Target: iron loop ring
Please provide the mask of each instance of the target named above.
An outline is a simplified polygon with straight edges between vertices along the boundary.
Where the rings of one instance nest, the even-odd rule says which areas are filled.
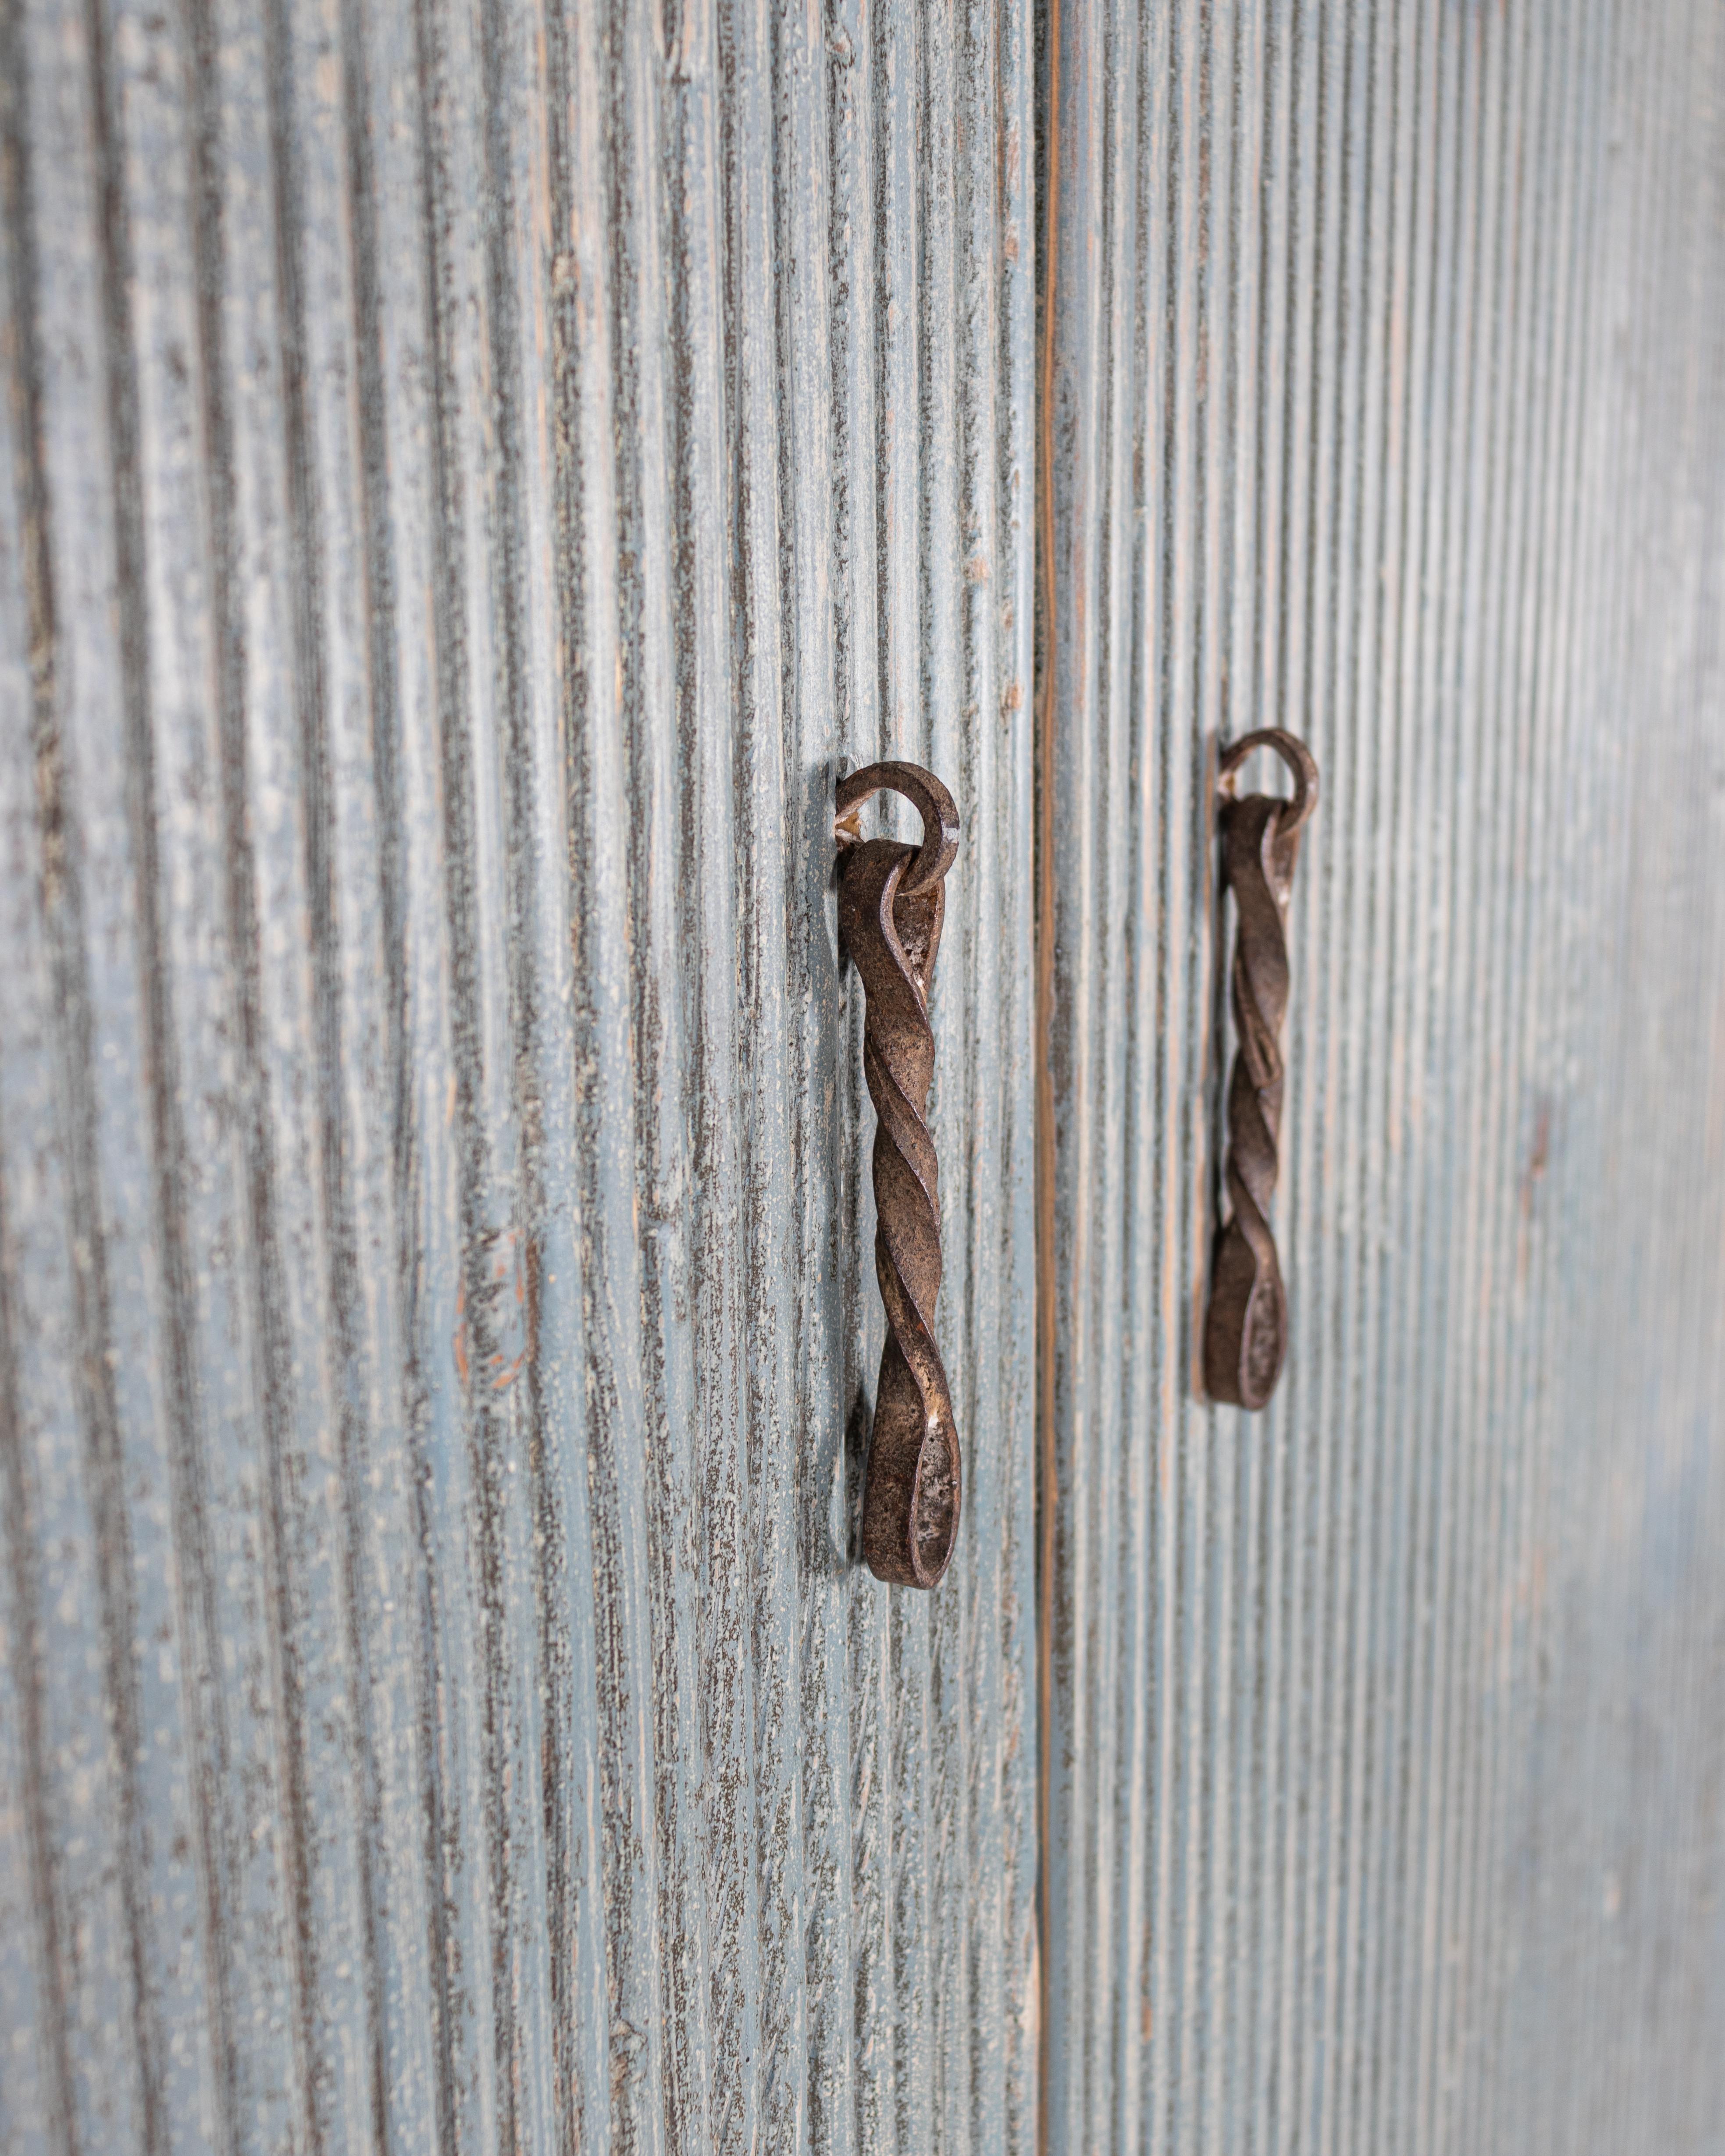
[[[835,798],[835,836],[842,846],[858,843],[857,812],[876,792],[892,791],[911,802],[922,817],[923,839],[897,887],[904,897],[921,896],[945,875],[956,857],[960,833],[958,814],[952,794],[938,778],[923,767],[904,762],[883,762],[860,768],[839,782]]]
[[[1253,752],[1262,748],[1278,755],[1294,780],[1294,791],[1291,799],[1280,807],[1277,834],[1286,842],[1307,821],[1317,805],[1319,776],[1315,759],[1303,742],[1282,729],[1271,728],[1255,731],[1230,744],[1220,753],[1218,778],[1223,793],[1232,798],[1236,773]]]

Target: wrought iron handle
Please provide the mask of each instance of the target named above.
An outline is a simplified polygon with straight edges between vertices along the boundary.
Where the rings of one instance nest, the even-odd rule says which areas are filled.
[[[1203,1342],[1205,1383],[1211,1398],[1255,1410],[1266,1404],[1285,1362],[1287,1326],[1286,1291],[1268,1215],[1276,1181],[1284,1070],[1280,1038],[1290,990],[1285,919],[1302,827],[1317,806],[1319,773],[1309,750],[1292,735],[1274,729],[1253,732],[1230,746],[1220,758],[1220,782],[1230,798],[1234,775],[1254,749],[1271,748],[1286,762],[1296,784],[1291,800],[1259,794],[1225,798],[1220,812],[1224,886],[1234,891],[1237,919],[1230,993],[1238,1043],[1226,1096],[1227,1144],[1224,1172],[1230,1215],[1218,1234]]]
[[[865,1075],[877,1118],[872,1164],[877,1220],[875,1269],[888,1322],[864,1480],[861,1553],[879,1578],[930,1589],[942,1579],[954,1548],[962,1502],[962,1463],[948,1383],[935,1338],[932,1319],[942,1274],[937,1161],[924,1116],[935,1055],[927,1002],[942,926],[945,875],[957,854],[959,820],[949,791],[925,768],[890,762],[865,767],[841,781],[836,792],[839,932],[865,988]],[[880,790],[896,791],[917,807],[924,827],[921,847],[860,837],[856,819],[862,803]]]

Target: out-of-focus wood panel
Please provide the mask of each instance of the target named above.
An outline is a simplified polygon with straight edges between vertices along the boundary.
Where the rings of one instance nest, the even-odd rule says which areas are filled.
[[[1725,49],[1706,6],[1169,5],[1050,10],[1052,535],[1050,634],[1055,1199],[1046,2052],[1050,2150],[1707,2149],[1725,2127],[1725,2082],[1706,2027],[1725,1997],[1716,1791],[1725,1495],[1725,690],[1719,670],[1725,486]],[[1211,790],[1216,740],[1272,723],[1311,741],[1324,777],[1292,903],[1293,983],[1278,1220],[1295,1327],[1287,1375],[1261,1419],[1207,1407],[1196,1385],[1223,1065]]]

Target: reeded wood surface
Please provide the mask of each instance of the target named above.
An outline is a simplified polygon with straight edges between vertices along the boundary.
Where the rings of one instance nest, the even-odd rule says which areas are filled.
[[[1020,3],[824,12],[20,0],[0,16],[0,2148],[8,2150],[1026,2150],[1034,2138],[1029,900],[1034,172],[1030,20]],[[1204,0],[1048,9],[1058,177],[1053,433],[1056,1560],[1041,2026],[1050,2150],[1707,2150],[1724,2131],[1717,1550],[1725,1544],[1725,51],[1705,0]],[[845,1557],[846,1436],[877,1362],[860,999],[836,970],[829,805],[839,768],[891,755],[950,780],[966,844],[947,894],[932,1109],[947,1226],[939,1327],[967,1446],[966,1522],[953,1572],[933,1599],[886,1595]],[[1326,802],[1299,877],[1279,1195],[1294,1329],[1286,1376],[1262,1419],[1194,1399],[1222,1066],[1209,801],[1215,737],[1284,722],[1312,740]]]
[[[0,19],[6,449],[0,470],[0,2150],[1022,2151],[1034,2136],[1029,897],[1033,64],[1024,7],[373,5],[367,0],[22,0]],[[963,803],[967,850],[948,892],[931,1117],[949,1180],[940,1336],[971,1452],[961,1548],[938,1598],[887,1594],[847,1555],[846,1435],[880,1357],[857,994],[837,971],[831,810],[837,773],[883,755],[937,767]]]
[[[1324,2151],[1324,2156],[1597,2156],[1716,2150],[1725,2138],[1725,1852],[1717,1809],[1725,1748],[1725,17],[1707,0],[1060,3],[1054,380],[1057,1219],[1056,1515],[1045,2090],[1050,2152]],[[1281,724],[1311,743],[1325,785],[1296,878],[1277,1230],[1292,1312],[1289,1365],[1266,1415],[1209,1410],[1194,1397],[1224,1055],[1209,783],[1216,740]]]

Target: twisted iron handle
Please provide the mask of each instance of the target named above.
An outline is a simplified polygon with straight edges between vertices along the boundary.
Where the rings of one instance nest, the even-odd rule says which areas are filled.
[[[1204,1378],[1211,1398],[1255,1410],[1266,1405],[1284,1365],[1287,1328],[1286,1298],[1268,1213],[1276,1182],[1284,1070],[1280,1040],[1290,989],[1286,918],[1301,828],[1317,804],[1318,776],[1315,761],[1302,742],[1280,729],[1251,733],[1230,747],[1220,761],[1224,788],[1254,749],[1271,748],[1286,762],[1296,782],[1291,801],[1259,794],[1224,800],[1220,814],[1224,885],[1234,891],[1237,921],[1230,993],[1238,1044],[1227,1090],[1224,1178],[1230,1212],[1215,1246],[1204,1338]]]
[[[840,935],[865,987],[865,1077],[878,1117],[872,1163],[877,1219],[875,1260],[889,1332],[881,1359],[864,1485],[860,1547],[870,1568],[882,1581],[928,1589],[938,1584],[954,1548],[962,1502],[961,1457],[949,1388],[932,1323],[942,1275],[937,1160],[924,1116],[935,1055],[927,1003],[943,918],[944,877],[956,855],[959,824],[951,793],[930,772],[906,762],[867,766],[840,782],[836,798]],[[856,819],[862,803],[880,789],[898,792],[919,808],[924,829],[921,847],[859,837]]]

